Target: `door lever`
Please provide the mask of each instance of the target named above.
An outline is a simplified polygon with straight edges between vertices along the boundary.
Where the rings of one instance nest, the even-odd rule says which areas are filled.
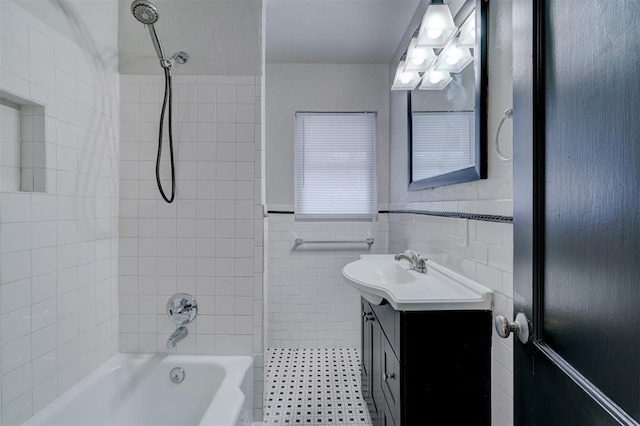
[[[507,318],[501,315],[496,315],[494,324],[497,334],[502,338],[508,338],[511,333],[514,333],[523,344],[528,343],[530,335],[528,321],[526,317],[523,313],[518,313],[514,322],[510,322]]]

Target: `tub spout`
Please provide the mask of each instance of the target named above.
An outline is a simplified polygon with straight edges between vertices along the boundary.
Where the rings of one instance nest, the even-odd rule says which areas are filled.
[[[186,337],[188,333],[188,329],[183,326],[181,326],[174,331],[168,339],[167,342],[167,349],[171,349],[175,348],[178,342]]]

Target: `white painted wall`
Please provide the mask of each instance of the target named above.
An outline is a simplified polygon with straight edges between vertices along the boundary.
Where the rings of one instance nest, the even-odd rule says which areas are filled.
[[[178,51],[186,51],[190,56],[188,64],[174,66],[174,75],[244,75],[249,76],[262,75],[262,0],[153,0],[159,11],[159,19],[155,26],[167,56],[171,56]],[[125,74],[162,75],[161,69],[147,29],[133,17],[130,10],[131,0],[119,0],[119,39],[120,73]]]
[[[387,65],[373,64],[267,64],[266,71],[266,200],[270,209],[293,210],[294,200],[294,132],[295,113],[299,111],[328,112],[359,112],[364,111],[377,112],[377,166],[378,204],[384,206],[388,203],[389,107],[389,81]]]
[[[17,2],[2,0],[0,4],[2,62],[0,66],[0,90],[45,106],[43,139],[46,144],[46,193],[13,191],[0,193],[0,359],[1,425],[20,424],[42,409],[118,351],[118,307],[117,288],[118,266],[118,158],[119,96],[117,64],[100,60],[112,53],[118,14],[102,10],[101,25],[92,25],[96,18],[81,2]],[[37,13],[37,18],[20,5]],[[70,28],[81,32],[71,35]]]

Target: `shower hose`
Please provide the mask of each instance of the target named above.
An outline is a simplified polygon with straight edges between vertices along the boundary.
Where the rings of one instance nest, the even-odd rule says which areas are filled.
[[[175,196],[175,170],[173,145],[172,122],[172,80],[170,68],[164,68],[165,80],[165,85],[164,98],[160,118],[159,129],[158,148],[156,162],[156,179],[159,191],[164,200],[168,203],[172,203]],[[169,198],[164,192],[160,177],[160,166],[162,153],[163,131],[165,114],[167,110],[168,105],[168,125],[169,147],[170,160],[171,178],[171,194]]]

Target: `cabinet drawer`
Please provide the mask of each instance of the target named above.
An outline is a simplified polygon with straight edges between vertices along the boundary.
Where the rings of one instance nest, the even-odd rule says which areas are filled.
[[[400,355],[400,345],[398,344],[400,337],[399,327],[400,325],[400,312],[393,309],[393,307],[387,302],[382,305],[370,305],[377,318],[378,321],[394,352],[399,359]]]
[[[400,396],[400,364],[393,351],[390,344],[384,336],[381,336],[381,357],[380,361],[381,365],[381,381],[382,391],[392,417],[396,423],[400,423],[400,409],[401,405]]]

